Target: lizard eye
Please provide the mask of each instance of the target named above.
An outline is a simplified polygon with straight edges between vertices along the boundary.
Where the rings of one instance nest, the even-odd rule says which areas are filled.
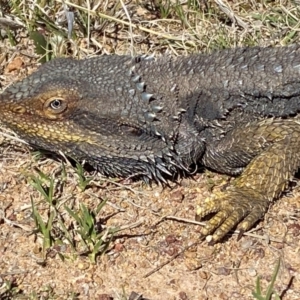
[[[51,98],[49,99],[45,102],[44,106],[46,109],[51,111],[51,113],[56,114],[58,114],[64,112],[67,108],[67,103],[65,100],[65,99],[54,97],[56,98]]]
[[[62,101],[60,99],[56,99],[54,100],[50,103],[50,107],[55,110],[59,110],[60,109],[62,105]]]

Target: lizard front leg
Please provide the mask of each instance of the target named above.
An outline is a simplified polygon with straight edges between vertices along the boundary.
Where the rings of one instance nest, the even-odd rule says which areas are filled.
[[[217,144],[209,147],[203,159],[204,165],[221,172],[232,174],[240,172],[244,164],[246,167],[242,172],[224,192],[220,192],[213,195],[200,204],[197,210],[197,215],[200,219],[211,213],[215,213],[202,230],[203,235],[213,234],[212,239],[212,243],[218,241],[239,223],[240,234],[249,229],[260,219],[261,219],[267,210],[270,202],[278,197],[286,187],[288,182],[297,170],[300,165],[300,123],[295,119],[267,119],[265,120],[248,124],[246,126],[234,129],[231,133]]]

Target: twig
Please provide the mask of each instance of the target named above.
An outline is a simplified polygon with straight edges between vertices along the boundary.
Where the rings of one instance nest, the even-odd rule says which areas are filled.
[[[235,14],[234,13],[228,4],[227,5],[221,0],[215,0],[215,1],[219,7],[232,21],[234,23],[236,22],[237,24],[245,29],[248,29],[248,25],[243,21]]]
[[[174,260],[179,256],[182,254],[188,249],[194,246],[199,243],[199,241],[203,241],[204,239],[204,237],[200,239],[196,242],[191,244],[192,245],[187,246],[181,251],[171,257],[170,259],[163,263],[153,270],[144,275],[143,278],[146,278],[150,276],[154,273],[158,271],[164,267],[164,266],[168,264]]]

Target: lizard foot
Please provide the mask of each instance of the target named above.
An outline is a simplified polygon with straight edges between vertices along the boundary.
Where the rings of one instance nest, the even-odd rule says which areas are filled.
[[[207,223],[200,233],[205,236],[212,234],[212,239],[209,244],[213,244],[220,240],[239,223],[238,228],[240,232],[238,239],[242,236],[242,234],[253,226],[257,221],[261,219],[267,210],[269,205],[269,200],[253,189],[249,188],[238,188],[232,185],[227,191],[214,194],[214,195],[208,198],[197,207],[196,218],[198,220],[212,213],[216,213]]]

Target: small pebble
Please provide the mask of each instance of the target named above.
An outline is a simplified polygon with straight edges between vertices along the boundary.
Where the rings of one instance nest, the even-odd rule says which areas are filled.
[[[258,276],[257,275],[257,271],[253,268],[249,268],[248,270],[248,274],[252,277]]]

